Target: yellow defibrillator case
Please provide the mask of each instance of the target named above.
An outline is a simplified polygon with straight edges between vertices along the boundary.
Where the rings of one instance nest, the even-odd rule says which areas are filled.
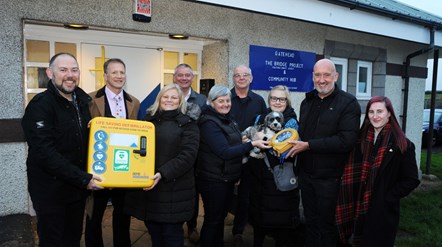
[[[278,153],[278,157],[282,154],[286,152],[293,147],[293,144],[287,142],[290,140],[295,140],[295,141],[299,139],[299,136],[298,131],[292,128],[288,128],[280,131],[273,136],[270,142],[270,144],[274,150]]]
[[[92,118],[90,129],[90,133],[88,149],[88,172],[100,176],[103,181],[98,183],[105,188],[146,188],[152,186],[153,182],[151,178],[154,174],[155,168],[155,127],[151,122],[134,120],[112,118],[100,117]]]

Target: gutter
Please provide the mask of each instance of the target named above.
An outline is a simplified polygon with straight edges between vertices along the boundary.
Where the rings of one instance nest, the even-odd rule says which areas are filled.
[[[432,86],[431,97],[430,110],[429,129],[427,141],[427,152],[426,167],[425,174],[430,175],[430,171],[432,154],[432,147],[433,131],[434,127],[435,109],[436,93],[437,87],[437,73],[438,69],[439,53],[439,49],[435,49],[437,50],[434,50],[433,63],[433,69]]]
[[[350,8],[350,10],[354,10],[354,9],[363,11],[391,18],[394,20],[401,20],[420,25],[426,27],[434,28],[436,30],[442,30],[442,22],[433,21],[404,14],[398,11],[393,11],[384,9],[375,5],[366,4],[353,0],[320,0],[320,1],[342,6]],[[397,3],[400,4],[402,3]]]
[[[430,29],[430,43],[428,47],[417,51],[407,55],[406,60],[404,63],[405,67],[405,75],[403,76],[404,80],[404,88],[403,90],[404,94],[404,98],[402,121],[402,129],[405,134],[406,130],[406,124],[407,120],[408,104],[409,84],[410,78],[410,67],[411,59],[426,53],[434,49],[434,41],[435,27],[434,27]],[[430,121],[430,125],[432,124]]]

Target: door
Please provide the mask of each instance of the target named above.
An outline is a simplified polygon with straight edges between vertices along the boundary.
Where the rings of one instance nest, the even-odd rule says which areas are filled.
[[[162,71],[161,50],[155,48],[137,47],[110,45],[106,45],[83,43],[81,45],[81,86],[87,93],[97,90],[103,86],[99,80],[103,75],[103,62],[110,58],[120,58],[126,65],[126,69],[127,81],[124,89],[129,93],[133,95],[142,101],[157,87],[161,85]]]

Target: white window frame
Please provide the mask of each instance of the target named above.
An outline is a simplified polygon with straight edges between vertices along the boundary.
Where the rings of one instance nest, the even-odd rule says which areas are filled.
[[[341,65],[342,67],[342,73],[338,75],[341,80],[341,88],[343,91],[347,91],[347,85],[348,65],[348,59],[344,58],[334,57],[329,58],[336,64],[334,65]]]
[[[366,100],[371,98],[372,84],[372,62],[364,61],[357,61],[357,66],[356,85],[356,96],[359,100],[360,99]],[[360,68],[366,68],[367,70],[367,78],[366,92],[364,93],[360,93],[359,90],[360,83],[359,80]]]
[[[176,51],[180,53],[180,62],[183,62],[183,53],[194,53],[198,54],[198,68],[194,68],[194,75],[201,75],[202,59],[202,52],[205,41],[195,40],[170,40],[167,35],[149,34],[150,33],[143,34],[133,33],[116,30],[90,30],[86,32],[75,30],[66,29],[60,26],[55,26],[43,24],[25,23],[23,31],[24,37],[23,41],[24,43],[24,80],[25,102],[28,103],[28,93],[39,93],[46,89],[27,89],[27,68],[35,66],[43,67],[47,67],[50,63],[37,63],[27,62],[26,51],[26,40],[35,40],[48,41],[50,45],[50,58],[55,54],[55,42],[64,42],[76,44],[77,52],[77,61],[81,64],[82,61],[80,48],[82,43],[86,43],[110,45],[116,45],[138,47],[149,47],[163,50],[172,51]],[[161,74],[165,74],[164,64],[162,61],[161,66]],[[164,85],[163,78],[159,84]],[[199,81],[197,85],[199,92]]]
[[[200,50],[194,50],[186,49],[188,50],[179,49],[167,48],[162,52],[177,52],[179,55],[179,59],[178,64],[180,64],[184,63],[184,57],[185,53],[193,53],[198,55],[197,61],[198,65],[198,68],[193,68],[192,66],[193,73],[198,79],[199,81],[201,78],[200,74],[201,76],[202,56],[202,51]],[[175,73],[175,69],[164,69],[164,62],[163,64],[163,70],[162,77],[163,79],[165,74],[173,74]],[[200,88],[199,82],[197,82],[197,92],[199,92]],[[162,85],[163,87],[165,83],[163,80]]]

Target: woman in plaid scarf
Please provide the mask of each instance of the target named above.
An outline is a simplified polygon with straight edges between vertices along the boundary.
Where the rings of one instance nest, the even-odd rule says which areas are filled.
[[[396,118],[391,101],[387,97],[375,96],[368,103],[366,109],[366,115],[360,133],[359,143],[352,152],[344,169],[336,212],[336,219],[338,228],[340,244],[344,246],[393,246],[399,222],[400,199],[406,196],[419,185],[418,172],[415,155],[415,148],[413,143],[407,139],[400,127]]]

